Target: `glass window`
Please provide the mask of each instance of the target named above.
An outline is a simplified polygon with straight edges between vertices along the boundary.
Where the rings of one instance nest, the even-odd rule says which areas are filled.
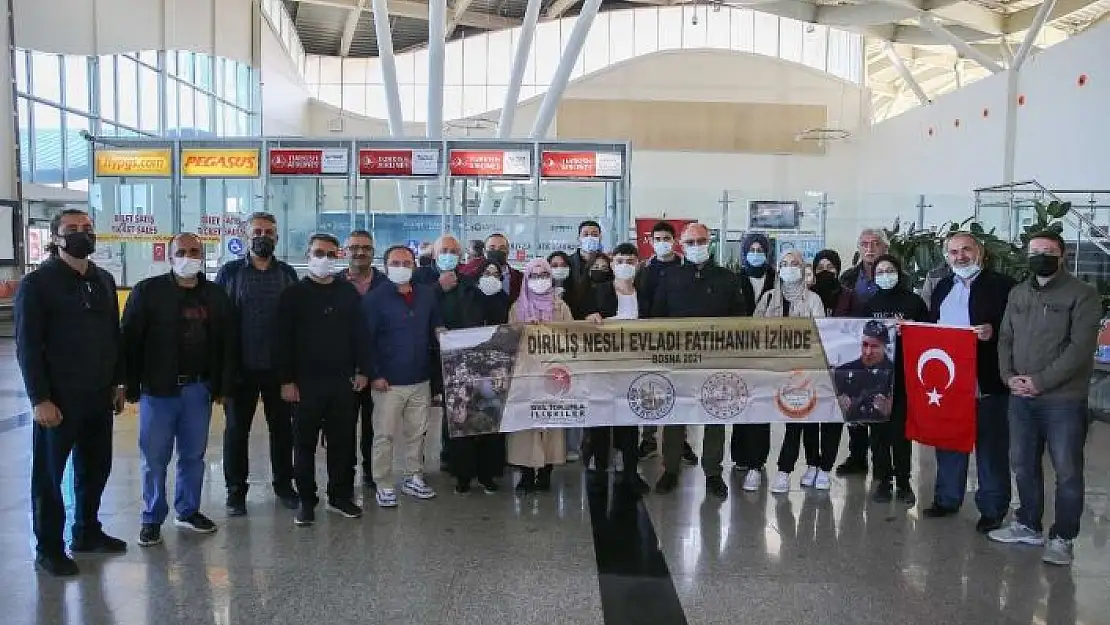
[[[194,115],[195,97],[195,91],[189,86],[179,82],[178,88],[179,100],[179,126],[183,132],[187,132],[192,131],[195,127]]]
[[[15,65],[17,86],[17,90],[22,93],[28,93],[29,88],[28,79],[28,61],[29,55],[25,50],[15,50]]]
[[[426,106],[428,101],[420,102],[416,102],[415,95],[415,86],[410,84],[399,84],[399,95],[401,110],[401,115],[403,120],[410,120],[414,119],[418,107],[423,110],[424,120],[427,116]]]
[[[385,94],[384,86],[380,85],[369,85],[367,89],[367,115],[374,118],[383,119],[388,119],[388,107]],[[446,107],[449,106],[448,93],[448,87],[445,87],[445,116],[446,114]]]
[[[636,10],[634,17],[634,50],[636,56],[653,53],[659,49],[659,14],[657,9],[644,10]]]
[[[146,51],[141,51],[138,56],[140,62],[148,66],[153,69],[158,69],[158,52],[151,50]]]
[[[658,38],[658,49],[662,50],[677,49],[681,48],[682,44],[683,22],[683,7],[668,7],[659,9]]]
[[[252,73],[249,67],[244,64],[236,63],[237,71],[237,84],[238,96],[236,99],[236,104],[241,107],[250,108],[253,100],[252,95],[254,87],[254,83]]]
[[[213,118],[214,126],[214,133],[218,136],[225,136],[224,110],[226,106],[217,100],[214,105],[214,110],[215,114]]]
[[[33,52],[31,56],[32,61],[31,76],[31,87],[33,95],[45,100],[61,103],[61,55]]]
[[[750,52],[754,51],[755,28],[754,21],[754,12],[749,10],[734,10],[731,19],[731,49],[743,52]]]
[[[481,85],[466,85],[463,89],[463,116],[467,116],[478,115],[489,110],[487,103],[487,96],[486,87]]]
[[[515,54],[513,43],[512,31],[506,30],[492,32],[488,34],[488,42],[487,85],[508,85],[511,74],[511,67]]]
[[[416,75],[414,54],[399,54],[395,57],[397,69],[397,76],[398,84],[402,85],[407,84],[414,84]]]
[[[427,123],[428,119],[428,111],[429,89],[428,85],[423,85],[417,84],[414,89],[416,106],[415,109],[415,115],[412,121],[419,123]]]
[[[428,65],[429,63],[429,54],[427,48],[423,48],[413,53],[414,59],[414,78],[413,83],[419,85],[427,85],[429,81]],[[364,66],[362,68],[362,76],[368,75],[369,66],[368,59],[362,59]],[[364,78],[359,82],[366,82]],[[346,82],[351,82],[348,78]]]
[[[449,85],[444,87],[444,105],[443,112],[445,120],[458,119],[463,117],[463,87],[459,86]],[[371,109],[373,106],[373,102],[371,102]]]
[[[139,70],[140,92],[141,96],[140,103],[140,128],[147,132],[160,133],[160,116],[161,112],[159,86],[159,74],[154,70],[141,66]]]
[[[609,54],[611,62],[615,64],[631,58],[635,55],[635,17],[638,12],[626,11],[613,11],[608,14],[610,25]]]
[[[81,188],[73,186],[75,182],[85,181],[83,186],[86,187],[90,172],[89,142],[82,137],[81,131],[89,131],[90,125],[88,118],[67,112],[65,118],[66,136],[65,134],[66,155],[65,172],[66,186],[72,188]]]
[[[803,48],[803,58],[802,62],[808,66],[825,71],[826,67],[828,27],[822,25],[806,24],[804,29]]]
[[[33,180],[39,184],[55,186],[60,186],[62,181],[61,171],[62,167],[61,112],[59,108],[39,103],[33,103],[33,122],[32,133],[35,147]]]
[[[559,62],[561,55],[561,51],[567,49],[573,25],[569,23],[569,20],[565,21],[560,20],[559,25],[561,30],[560,35],[561,39],[560,52],[557,56],[556,61]],[[579,53],[574,66],[570,74],[570,80],[572,81],[580,77],[584,74],[584,60],[583,55]],[[564,24],[567,28],[561,28]],[[547,84],[550,84],[550,78],[549,80]]]
[[[777,57],[779,53],[778,45],[779,25],[777,16],[759,12],[754,12],[755,29],[754,46],[754,53]]]
[[[115,56],[101,56],[99,59],[99,70],[100,82],[99,86],[100,94],[100,118],[116,121],[118,117],[116,109],[115,80]]]
[[[66,106],[80,111],[88,111],[90,104],[89,73],[89,61],[87,56],[67,56],[65,60]]]
[[[445,48],[445,85],[463,85],[463,67],[464,63],[463,54],[463,46],[461,41],[456,41],[447,44]],[[380,76],[380,62],[375,62],[371,67],[371,80],[376,84],[384,84]],[[377,66],[377,77],[373,71],[375,66]]]
[[[245,112],[241,111],[237,113],[239,122],[237,135],[244,136],[253,134],[251,126],[252,118]]]
[[[177,62],[178,58],[177,54],[173,52],[165,52],[166,72],[172,76],[176,76],[178,64]]]
[[[140,98],[138,90],[137,65],[135,61],[125,56],[117,57],[118,78],[119,106],[117,122],[135,129],[139,125],[138,110],[140,103]]]
[[[179,129],[178,108],[178,82],[171,78],[166,78],[167,87],[166,92],[167,102],[165,103],[166,111],[166,125],[165,134],[171,136],[176,134]]]
[[[536,72],[535,84],[545,86],[549,85],[559,62],[562,50],[560,35],[560,21],[540,23],[536,29],[533,56],[536,60],[535,68]]]
[[[349,111],[365,115],[366,107],[366,84],[347,84],[342,87],[342,108]]]
[[[239,136],[247,133],[239,131],[238,124],[237,110],[230,106],[222,106],[223,114],[223,122],[224,134],[228,136]]]
[[[780,29],[779,50],[779,57],[785,60],[800,63],[802,60],[802,55],[803,27],[801,22],[787,18],[779,18]]]
[[[26,183],[32,181],[32,152],[30,148],[30,117],[28,100],[22,97],[18,99],[17,111],[20,137],[20,148],[21,176]]]
[[[481,34],[463,39],[463,85],[486,85],[488,55],[487,38]]]
[[[194,66],[193,57],[192,53],[185,51],[180,51],[177,53],[178,57],[178,76],[183,80],[190,82],[194,82],[194,74],[193,70]]]
[[[203,93],[197,92],[196,96],[195,121],[196,119],[195,128],[202,131],[213,132],[212,105],[211,97]]]
[[[213,90],[212,61],[212,57],[201,53],[196,53],[194,57],[196,66],[195,83],[200,89],[209,91]]]
[[[714,5],[712,10],[706,12],[707,40],[706,45],[711,48],[718,49],[730,49],[731,20],[735,11],[728,8],[723,9],[718,5]]]
[[[235,62],[227,59],[220,59],[220,66],[222,69],[222,88],[221,97],[232,102],[236,102],[237,96],[236,80],[237,78]]]
[[[328,104],[335,106],[341,106],[344,88],[339,84],[324,84],[319,86],[318,99]]]
[[[585,73],[591,73],[606,67],[610,64],[609,57],[609,13],[602,13],[597,16],[588,33],[580,55],[580,62]]]

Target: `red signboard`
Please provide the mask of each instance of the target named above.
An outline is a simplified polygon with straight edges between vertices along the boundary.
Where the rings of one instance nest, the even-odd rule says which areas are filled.
[[[152,243],[152,262],[166,262],[166,257],[167,247],[166,243]]]
[[[531,152],[524,150],[451,150],[449,163],[451,176],[486,177],[517,176],[531,176]]]
[[[645,218],[636,218],[637,246],[640,258],[651,258],[654,254],[652,235],[652,228],[660,221],[667,223],[674,227],[676,233],[674,247],[674,252],[681,253],[681,245],[679,241],[683,230],[687,224],[695,222],[697,220],[686,219]]]
[[[432,149],[360,149],[359,154],[359,174],[364,177],[398,177],[421,176],[434,176],[439,174],[439,151]]]
[[[543,151],[541,159],[541,176],[545,178],[620,178],[623,172],[623,159],[621,153],[603,152],[559,151]]]
[[[269,170],[271,175],[325,175],[346,174],[348,169],[347,149],[341,148],[304,149],[274,148],[269,151]]]

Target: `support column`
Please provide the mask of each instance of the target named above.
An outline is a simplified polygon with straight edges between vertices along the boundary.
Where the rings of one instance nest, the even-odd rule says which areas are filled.
[[[429,5],[428,37],[429,64],[428,68],[429,78],[426,134],[429,139],[442,139],[443,111],[444,70],[445,59],[446,17],[447,0],[430,0]]]
[[[993,73],[1004,71],[1002,67],[988,56],[945,28],[932,15],[922,15],[918,21],[921,27],[929,31],[942,41],[949,44],[965,57],[978,63]]]
[[[1057,0],[1044,0],[1026,34],[1024,41],[1015,56],[1011,67],[1012,71],[1018,72],[1029,55],[1036,39],[1041,32],[1048,18],[1056,4]]]
[[[931,102],[920,85],[914,78],[911,71],[907,68],[904,62],[890,42],[884,42],[884,52],[903,81],[903,86],[913,91],[920,103],[924,106],[931,104]]]
[[[373,0],[372,5],[379,58],[381,64],[388,111],[388,125],[391,138],[399,138],[404,135],[403,120],[397,77],[396,65],[392,41],[391,28],[386,0]],[[404,185],[398,180],[397,185],[397,195],[399,211],[405,212],[407,201]]]
[[[586,0],[575,23],[548,90],[542,102],[531,133],[532,139],[542,139],[547,133],[554,118],[556,108],[569,82],[570,76],[601,4],[602,0]]]
[[[1017,70],[1012,70],[1007,73],[1007,99],[1005,111],[1006,116],[1005,127],[1002,177],[1001,184],[1009,184],[1015,182],[1017,121],[1018,107],[1017,102],[1019,87],[1019,74]]]

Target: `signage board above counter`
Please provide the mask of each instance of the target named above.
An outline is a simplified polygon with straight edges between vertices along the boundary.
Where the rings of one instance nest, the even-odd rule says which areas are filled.
[[[335,175],[346,176],[349,171],[349,150],[345,148],[270,148],[269,153],[269,171],[271,175],[282,176],[328,176]]]
[[[545,150],[541,154],[541,177],[549,179],[609,179],[620,178],[623,174],[623,155],[617,152],[571,151]]]
[[[527,150],[462,149],[452,149],[449,153],[449,171],[452,176],[461,177],[500,178],[526,178],[532,176],[532,153]]]
[[[359,176],[370,178],[434,177],[440,175],[440,151],[435,149],[393,149],[365,148],[359,150]]]
[[[183,176],[195,178],[255,178],[260,175],[259,148],[205,148],[201,149],[183,148],[181,152],[181,172]]]
[[[172,151],[168,148],[153,148],[149,149],[101,149],[96,151],[95,158],[95,176],[100,177],[170,177],[172,173]]]

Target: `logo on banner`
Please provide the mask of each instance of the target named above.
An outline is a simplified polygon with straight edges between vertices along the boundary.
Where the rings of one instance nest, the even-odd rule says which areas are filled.
[[[544,381],[544,389],[547,394],[557,397],[563,397],[570,391],[572,384],[572,375],[570,371],[564,367],[556,366],[548,369]]]
[[[724,420],[735,418],[744,412],[750,402],[750,395],[748,387],[743,377],[734,372],[717,372],[708,377],[700,391],[700,402],[704,410],[713,417]]]
[[[775,396],[775,403],[780,412],[785,416],[792,419],[803,419],[809,416],[815,408],[817,403],[817,394],[813,380],[809,373],[801,371],[794,371],[786,382],[777,389]]]
[[[631,384],[627,393],[627,398],[630,408],[635,415],[642,419],[652,421],[661,419],[671,414],[675,404],[676,391],[672,382],[664,376],[654,373],[645,373],[636,378]]]

